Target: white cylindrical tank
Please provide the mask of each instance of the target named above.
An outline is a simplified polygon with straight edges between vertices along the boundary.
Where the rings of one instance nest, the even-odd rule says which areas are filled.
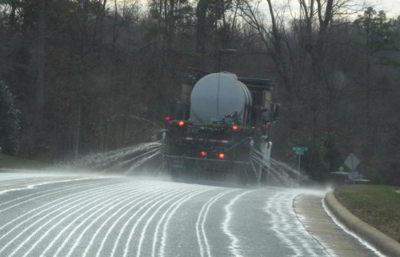
[[[243,125],[247,124],[249,117],[251,108],[252,100],[251,94],[247,86],[240,82],[235,74],[229,73],[212,73],[200,79],[195,85],[191,94],[191,101],[190,120],[196,124],[205,124],[223,120],[226,117],[230,115],[238,117],[238,122]]]

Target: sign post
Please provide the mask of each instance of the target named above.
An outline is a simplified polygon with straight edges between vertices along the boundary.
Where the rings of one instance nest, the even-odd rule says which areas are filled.
[[[361,178],[361,177],[360,173],[356,171],[357,168],[360,163],[360,160],[354,155],[356,154],[351,153],[346,159],[344,163],[350,170],[349,179],[353,181],[354,181]]]
[[[303,146],[296,146],[298,147],[293,147],[292,150],[298,157],[298,170],[300,173],[301,165],[301,158],[305,153],[306,152],[308,151],[308,148]]]

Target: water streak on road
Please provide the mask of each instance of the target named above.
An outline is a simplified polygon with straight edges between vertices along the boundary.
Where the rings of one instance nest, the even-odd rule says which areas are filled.
[[[271,187],[247,188],[214,186],[173,182],[122,176],[79,176],[63,178],[59,175],[49,174],[45,176],[25,175],[26,188],[16,191],[10,191],[0,195],[0,255],[13,257],[80,256],[88,257],[115,256],[162,256],[202,256],[206,257],[231,256],[271,256],[275,257],[296,256],[329,256],[326,250],[321,247],[299,222],[292,208],[293,199],[298,195],[306,193],[306,190]],[[14,180],[8,178],[3,180],[0,173],[0,186],[12,184]],[[16,183],[20,183],[23,177],[14,178]],[[31,185],[38,184],[34,187],[29,187],[29,181],[34,178]]]
[[[143,143],[127,147],[120,149],[110,151],[103,153],[97,153],[88,155],[81,158],[73,161],[69,165],[82,168],[88,168],[96,170],[121,170],[130,173],[148,161],[160,154],[161,143],[158,141],[153,142]]]
[[[159,168],[162,167],[161,158],[156,158],[161,155],[161,143],[157,141],[155,142],[144,143],[136,145],[103,153],[92,154],[76,160],[71,163],[72,166],[97,170],[110,171],[115,171],[116,170],[128,175],[132,175],[137,174],[137,169],[145,167],[150,163],[152,164],[157,163],[155,166]],[[268,161],[265,159],[260,151],[253,150],[251,156],[253,171],[257,177],[261,171],[269,184],[288,186],[298,186],[303,181],[307,179],[306,176],[296,169],[285,163],[279,161],[272,158]]]

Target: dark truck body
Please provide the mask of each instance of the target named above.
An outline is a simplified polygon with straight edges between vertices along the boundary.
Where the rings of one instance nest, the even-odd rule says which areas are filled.
[[[237,99],[233,98],[231,88],[219,88],[216,92],[220,97],[231,98],[230,102],[225,99],[216,99],[217,104],[224,104],[229,106],[220,106],[215,108],[226,111],[216,120],[212,120],[216,113],[212,106],[210,111],[208,105],[212,105],[216,102],[207,98],[195,99],[199,94],[199,90],[193,89],[191,103],[190,118],[183,115],[179,117],[166,116],[165,127],[162,138],[163,144],[162,154],[165,167],[169,170],[174,177],[208,173],[207,177],[219,176],[233,173],[239,176],[241,180],[247,181],[251,178],[259,181],[261,178],[251,158],[253,152],[261,149],[265,144],[269,142],[272,117],[259,121],[261,115],[257,111],[257,96],[260,98],[260,94],[271,91],[271,85],[270,80],[249,78],[236,78],[243,82],[238,86],[245,87],[243,97],[252,97],[243,101],[243,105],[237,105],[243,95],[239,94]],[[203,94],[214,94],[212,86],[208,84],[204,85],[198,82],[196,87],[203,87]],[[234,113],[226,113],[230,104],[235,109]],[[214,80],[204,81],[212,84]],[[203,111],[211,114],[201,113]],[[210,116],[210,120],[205,120]],[[258,99],[263,105],[262,100]]]

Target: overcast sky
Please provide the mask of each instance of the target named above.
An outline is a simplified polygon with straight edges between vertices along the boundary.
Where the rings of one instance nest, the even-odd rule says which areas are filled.
[[[350,0],[361,5],[372,6],[377,10],[384,10],[388,15],[388,17],[396,17],[400,15],[400,0]],[[293,5],[293,7],[298,7],[298,0],[272,0],[277,3],[286,9],[289,5]],[[137,2],[141,3],[145,7],[150,0],[117,0],[120,4],[127,3]],[[266,1],[264,0],[257,0],[261,2],[261,6],[265,5],[265,8],[267,8]],[[112,10],[113,6],[113,1],[109,1],[109,6]],[[199,0],[188,0],[191,2],[196,2]],[[294,8],[295,11],[298,8]],[[288,12],[288,10],[285,11]]]
[[[358,13],[354,13],[349,16],[352,18],[357,18],[358,15],[362,14],[365,7],[371,6],[378,11],[383,10],[386,12],[388,17],[396,17],[400,15],[400,0],[350,0],[352,6],[354,6],[352,11],[358,10]],[[274,9],[284,17],[297,17],[299,9],[299,0],[273,0],[272,2],[274,5]],[[254,0],[260,3],[259,7],[263,13],[268,14],[268,6],[265,0]]]
[[[387,12],[390,16],[396,16],[400,15],[400,0],[367,0],[367,3],[376,7],[377,10],[383,10]]]

